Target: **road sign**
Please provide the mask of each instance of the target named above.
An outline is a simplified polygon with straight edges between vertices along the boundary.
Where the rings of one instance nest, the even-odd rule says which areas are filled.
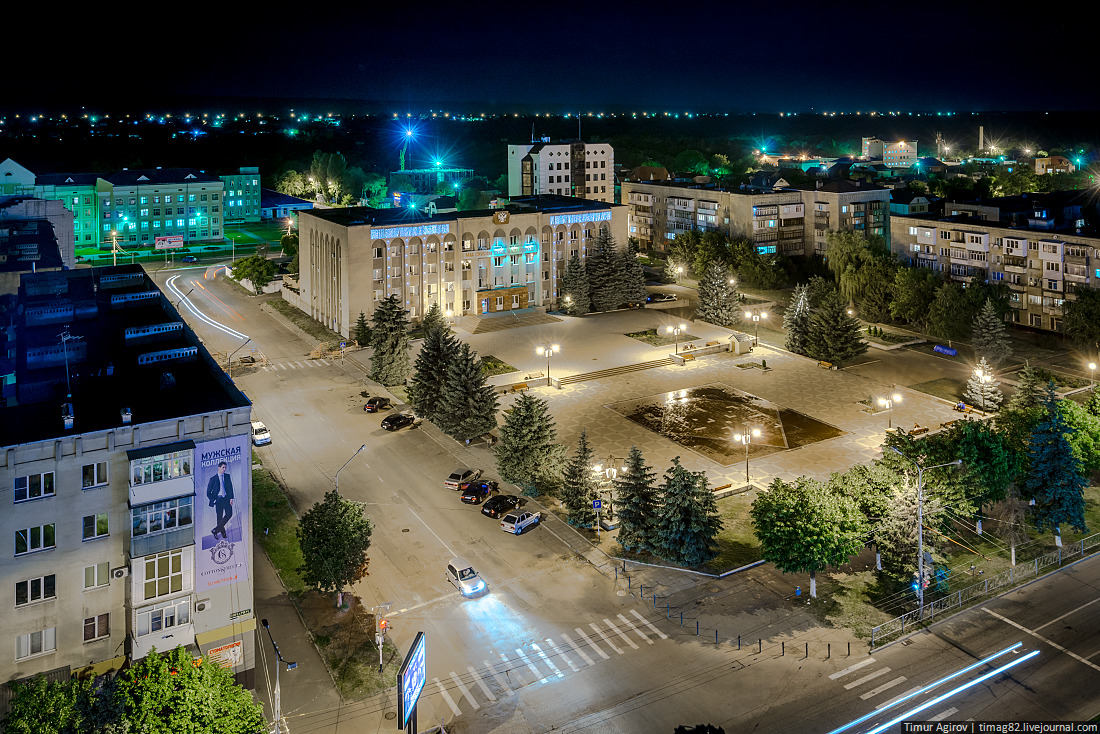
[[[406,728],[416,705],[425,682],[426,673],[425,658],[425,636],[423,632],[418,632],[409,651],[404,660],[398,674],[398,686],[400,694],[398,700],[399,707],[398,716],[398,729]]]
[[[593,508],[598,510],[602,508],[602,501],[599,499],[595,499],[597,500],[593,500]]]

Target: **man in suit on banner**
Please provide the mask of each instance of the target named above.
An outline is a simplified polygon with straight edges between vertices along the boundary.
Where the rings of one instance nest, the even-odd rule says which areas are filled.
[[[226,538],[225,528],[232,515],[233,490],[231,477],[226,471],[228,465],[223,461],[218,464],[218,472],[209,479],[206,494],[210,507],[215,508],[217,523],[211,532],[214,537]]]

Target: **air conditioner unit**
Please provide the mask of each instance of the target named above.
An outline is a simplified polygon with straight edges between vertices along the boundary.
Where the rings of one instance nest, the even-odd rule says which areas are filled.
[[[113,579],[121,579],[126,577],[129,573],[129,567],[120,567],[118,568],[112,569],[111,573]]]
[[[197,602],[195,608],[197,612],[202,612],[207,610],[212,609],[212,603],[209,599],[205,599]]]

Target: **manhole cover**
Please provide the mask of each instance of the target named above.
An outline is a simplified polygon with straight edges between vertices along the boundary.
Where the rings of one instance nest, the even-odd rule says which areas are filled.
[[[387,712],[385,715],[385,719],[390,720],[395,719],[397,714],[396,713],[391,711],[392,712]]]
[[[410,532],[410,529],[408,528],[404,528],[400,531],[403,533],[407,533]]]

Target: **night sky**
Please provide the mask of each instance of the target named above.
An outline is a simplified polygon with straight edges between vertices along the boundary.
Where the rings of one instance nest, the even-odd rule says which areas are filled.
[[[367,2],[341,8],[339,3],[171,4],[171,19],[153,4],[96,6],[69,12],[62,26],[38,26],[38,31],[9,35],[9,68],[24,70],[6,74],[3,107],[58,100],[101,106],[120,100],[156,102],[181,97],[357,98],[415,110],[432,108],[472,112],[480,107],[526,111],[690,111],[1019,110],[1096,109],[1100,98],[1089,51],[1096,30],[1084,14],[1039,4],[1022,11],[984,4],[984,11],[965,3],[851,3],[801,2],[741,3],[447,3]]]

